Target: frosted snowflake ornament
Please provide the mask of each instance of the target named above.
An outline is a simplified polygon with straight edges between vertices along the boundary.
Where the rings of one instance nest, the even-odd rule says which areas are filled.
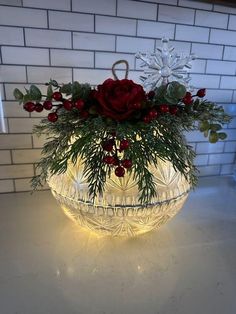
[[[143,85],[146,91],[149,91],[161,85],[164,85],[172,81],[177,81],[182,84],[186,86],[187,89],[192,89],[189,85],[190,77],[187,69],[191,69],[191,61],[196,58],[196,54],[191,54],[187,56],[173,52],[175,48],[168,45],[170,39],[164,38],[162,40],[162,47],[158,47],[154,53],[142,53],[140,52],[136,53],[135,57],[142,60],[141,67],[148,67],[144,70],[144,74],[139,78],[143,81]]]

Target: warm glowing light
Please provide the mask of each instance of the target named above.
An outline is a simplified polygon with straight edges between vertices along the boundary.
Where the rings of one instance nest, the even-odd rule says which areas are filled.
[[[171,163],[160,160],[158,167],[150,166],[150,170],[155,178],[157,190],[157,196],[151,202],[145,206],[141,205],[138,199],[139,195],[137,185],[132,175],[127,174],[122,178],[118,178],[113,174],[108,178],[105,191],[102,197],[97,197],[94,204],[91,203],[88,192],[88,185],[86,179],[83,175],[83,164],[79,158],[76,165],[70,164],[66,173],[60,175],[52,176],[48,181],[53,194],[60,204],[66,215],[75,222],[93,232],[117,236],[119,235],[128,236],[132,236],[150,231],[158,227],[166,222],[171,218],[180,210],[188,195],[190,187],[188,182],[180,173],[175,171]]]

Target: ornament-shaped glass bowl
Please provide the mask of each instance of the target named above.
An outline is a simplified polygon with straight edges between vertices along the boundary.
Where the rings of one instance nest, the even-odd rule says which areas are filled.
[[[127,173],[123,178],[119,178],[112,174],[107,180],[105,190],[102,197],[97,197],[94,203],[92,203],[88,193],[88,184],[83,174],[83,164],[80,158],[74,166],[71,162],[68,166],[67,171],[63,174],[51,176],[48,181],[52,193],[59,203],[66,214],[73,220],[80,225],[94,232],[99,233],[116,236],[133,236],[147,232],[157,228],[165,223],[179,211],[187,198],[190,188],[188,181],[182,176],[180,172],[176,171],[170,162],[159,160],[158,167],[150,166],[150,169],[155,179],[157,195],[149,204],[143,205],[138,200],[139,196],[137,184],[132,175]]]

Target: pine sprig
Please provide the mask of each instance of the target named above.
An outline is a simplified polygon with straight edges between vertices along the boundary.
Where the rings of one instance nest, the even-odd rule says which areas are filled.
[[[185,87],[176,82],[170,83],[166,86],[162,86],[153,91],[154,95],[152,99],[146,95],[146,100],[139,104],[139,111],[130,119],[120,121],[100,113],[100,106],[95,98],[91,99],[92,88],[87,84],[71,83],[60,86],[55,80],[50,80],[47,91],[47,95],[43,95],[37,87],[33,85],[24,93],[16,89],[13,93],[19,102],[24,104],[24,108],[30,112],[36,106],[32,101],[41,102],[44,96],[50,103],[53,99],[60,98],[63,92],[62,104],[51,105],[53,116],[47,119],[43,119],[33,130],[36,135],[46,135],[46,141],[42,150],[42,157],[37,166],[37,170],[40,174],[32,178],[32,187],[35,189],[40,186],[52,175],[65,173],[70,162],[75,165],[80,158],[83,163],[83,173],[88,183],[89,192],[92,202],[103,194],[107,178],[111,176],[114,167],[121,166],[124,160],[132,161],[132,168],[125,170],[134,176],[139,190],[139,201],[146,206],[157,194],[154,177],[150,170],[150,165],[158,166],[159,160],[171,162],[175,170],[180,172],[189,182],[191,186],[195,186],[197,181],[197,170],[194,164],[195,153],[183,135],[185,131],[200,130],[212,143],[226,138],[226,134],[221,131],[222,125],[230,121],[230,117],[224,112],[223,108],[211,102],[198,99],[187,99],[185,105],[183,95],[187,95]],[[107,157],[112,157],[118,164],[111,165],[103,161]],[[123,140],[130,146],[127,150],[119,148]],[[112,152],[103,146],[113,140]],[[151,112],[156,117],[149,120],[148,116]],[[40,109],[42,105],[37,103]]]

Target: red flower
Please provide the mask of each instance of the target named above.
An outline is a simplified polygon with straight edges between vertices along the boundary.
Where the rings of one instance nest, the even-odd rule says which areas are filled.
[[[117,121],[122,121],[130,119],[133,115],[141,106],[136,106],[146,99],[145,93],[142,86],[133,82],[134,81],[126,79],[118,80],[108,79],[104,81],[102,85],[98,85],[98,89],[94,95],[94,97],[98,102],[98,112],[102,115],[110,118]]]

